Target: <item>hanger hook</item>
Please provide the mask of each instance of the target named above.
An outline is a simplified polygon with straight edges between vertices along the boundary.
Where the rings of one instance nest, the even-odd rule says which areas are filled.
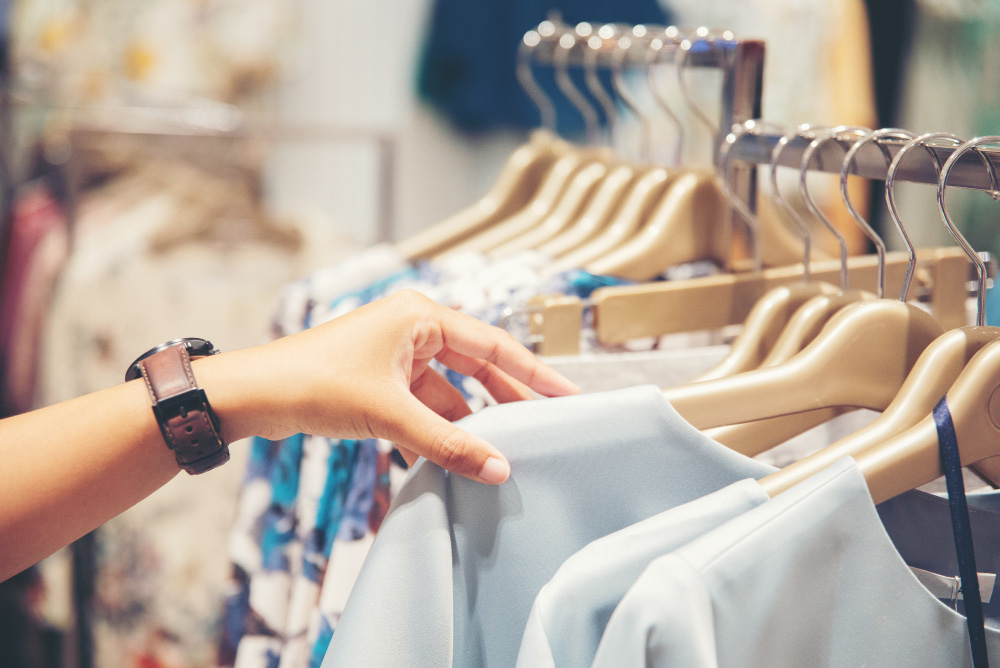
[[[990,194],[996,200],[998,196],[997,176],[991,160],[977,148],[984,144],[1000,144],[1000,136],[981,136],[970,140],[960,145],[949,157],[941,169],[938,183],[937,198],[939,211],[950,232],[966,253],[971,261],[976,267],[978,279],[977,298],[977,326],[985,326],[985,296],[986,267],[982,258],[978,255],[960,232],[948,215],[945,200],[947,181],[952,169],[963,154],[970,150],[975,149],[985,163],[987,170],[990,175],[993,189]]]
[[[794,223],[798,227],[804,248],[803,267],[803,277],[805,281],[809,281],[811,276],[811,250],[812,234],[808,225],[801,217],[795,209],[789,205],[780,191],[777,180],[777,167],[781,156],[792,140],[796,139],[806,132],[824,130],[826,126],[804,124],[785,133],[777,142],[771,152],[770,169],[770,181],[775,200],[779,206]]]
[[[584,53],[584,61],[585,83],[604,113],[607,122],[609,145],[612,141],[614,130],[618,120],[618,115],[615,103],[602,84],[597,70],[599,57],[605,40],[613,37],[615,33],[614,25],[607,24],[588,36]]]
[[[912,139],[915,135],[905,130],[894,128],[883,128],[870,133],[857,141],[849,148],[842,164],[840,182],[841,197],[848,211],[875,246],[878,259],[877,292],[878,298],[884,298],[885,274],[885,261],[886,247],[884,241],[856,209],[850,199],[848,189],[848,177],[858,154],[862,147],[872,142],[881,150],[886,160],[887,169],[891,165],[892,157],[888,150],[880,143],[882,138]]]
[[[687,86],[685,72],[688,67],[690,52],[694,44],[699,39],[704,40],[717,58],[720,70],[726,75],[729,67],[729,61],[725,54],[715,42],[715,34],[706,27],[702,26],[695,31],[696,40],[684,37],[680,40],[679,47],[681,55],[677,70],[677,79],[684,99],[698,120],[708,129],[711,141],[715,141],[719,128],[695,101]],[[724,37],[731,37],[731,33],[725,32]]]
[[[916,254],[915,249],[903,225],[899,215],[894,192],[896,173],[906,155],[914,148],[919,146],[925,149],[931,157],[937,167],[939,178],[942,166],[938,154],[926,143],[933,140],[946,140],[960,146],[963,140],[959,137],[950,133],[929,133],[913,138],[900,148],[893,159],[888,170],[885,185],[885,196],[891,218],[899,233],[909,254],[909,261],[907,270],[900,293],[900,301],[906,301],[908,296],[915,270],[916,260]]]
[[[731,147],[747,134],[757,137],[760,131],[784,133],[785,129],[779,125],[759,120],[749,120],[741,124],[734,124],[731,131],[720,144],[717,162],[719,167],[720,183],[724,193],[732,206],[741,216],[748,228],[748,239],[751,247],[754,263],[754,271],[759,274],[762,269],[762,261],[760,247],[759,230],[760,226],[758,216],[750,208],[734,191],[730,182],[730,155]]]
[[[520,85],[539,112],[541,120],[541,126],[554,134],[556,133],[556,117],[555,106],[539,85],[532,72],[532,64],[536,50],[542,41],[543,32],[547,32],[550,26],[554,31],[554,24],[549,21],[543,21],[539,25],[537,30],[530,30],[526,32],[519,46],[516,71],[516,76]]]
[[[665,45],[665,39],[669,40],[677,47],[680,41],[677,37],[676,28],[667,28],[663,31],[664,37],[653,36],[649,43],[646,68],[647,84],[656,103],[668,118],[676,131],[674,140],[672,164],[680,165],[683,147],[684,131],[683,123],[669,105],[667,97],[657,85],[655,64],[658,64]]]
[[[820,147],[830,141],[836,140],[838,133],[856,132],[869,133],[870,129],[853,126],[840,126],[820,131],[812,140],[804,151],[801,159],[799,179],[799,190],[806,203],[807,207],[836,239],[840,249],[841,271],[841,288],[846,291],[849,287],[848,256],[847,242],[842,232],[836,227],[816,204],[808,189],[808,173],[813,157]]]
[[[570,53],[577,43],[573,30],[567,27],[557,41],[554,54],[555,80],[558,88],[583,117],[588,144],[595,144],[597,140],[599,122],[597,112],[584,95],[573,82],[568,71],[568,59]]]
[[[624,62],[634,41],[631,35],[621,35],[617,41],[616,48],[612,56],[612,64],[613,74],[612,79],[613,87],[625,106],[636,116],[640,123],[640,157],[645,162],[649,162],[650,126],[650,119],[639,107],[633,95],[627,88],[624,78]]]

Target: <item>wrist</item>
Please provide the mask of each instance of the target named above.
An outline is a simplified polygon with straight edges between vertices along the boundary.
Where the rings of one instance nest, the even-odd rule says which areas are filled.
[[[200,358],[192,361],[192,370],[199,386],[203,388],[219,421],[220,433],[228,444],[253,435],[267,435],[268,426],[281,411],[274,406],[275,399],[267,381],[267,375],[254,354],[255,349],[251,348]]]

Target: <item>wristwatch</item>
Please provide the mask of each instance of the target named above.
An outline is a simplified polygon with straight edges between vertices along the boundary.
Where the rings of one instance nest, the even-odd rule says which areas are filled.
[[[203,473],[222,465],[230,458],[229,448],[220,435],[220,425],[203,389],[197,386],[190,364],[191,359],[220,353],[210,341],[198,338],[183,338],[166,342],[151,349],[139,357],[129,367],[125,375],[125,381],[143,379],[152,402],[152,409],[166,444],[174,453],[179,466],[192,475]]]

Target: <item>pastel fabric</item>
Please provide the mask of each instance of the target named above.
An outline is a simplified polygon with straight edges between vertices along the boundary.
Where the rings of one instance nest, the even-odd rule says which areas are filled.
[[[720,490],[596,540],[569,558],[541,590],[532,607],[517,657],[516,668],[586,667],[591,665],[601,637],[616,606],[650,561],[687,543],[728,520],[769,500],[755,480],[745,479]]]
[[[322,666],[513,666],[533,600],[563,562],[590,542],[743,479],[761,477],[774,469],[748,459],[705,437],[680,417],[654,385],[611,392],[496,406],[461,420],[460,425],[494,443],[511,460],[511,481],[500,487],[484,487],[421,459],[400,491],[367,557]]]
[[[861,473],[849,457],[826,470],[650,564],[628,592],[611,617],[594,660],[593,668],[723,667],[876,666],[891,668],[973,666],[964,617],[926,590],[903,561],[882,524]],[[987,631],[988,651],[994,662],[1000,661],[1000,632],[994,624]]]
[[[400,459],[392,456],[393,445],[387,441],[330,439],[309,435],[297,435],[280,443],[255,438],[231,543],[233,567],[232,592],[227,601],[221,654],[241,668],[318,666],[323,659],[364,556],[404,475]],[[549,277],[545,271],[551,260],[531,251],[496,263],[474,253],[456,254],[445,261],[409,265],[389,246],[376,246],[340,264],[315,273],[286,287],[271,323],[275,337],[313,327],[383,297],[407,289],[416,290],[442,304],[496,325],[506,307],[517,309],[539,292],[588,296],[594,289],[623,281],[576,270]],[[459,390],[473,411],[494,403],[479,382],[438,365],[437,369]]]

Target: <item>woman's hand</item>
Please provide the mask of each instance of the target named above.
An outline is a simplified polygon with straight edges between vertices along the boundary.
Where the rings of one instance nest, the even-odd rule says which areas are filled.
[[[319,327],[257,347],[194,360],[193,372],[219,419],[223,437],[228,443],[253,434],[276,438],[302,432],[337,438],[383,437],[395,441],[411,463],[419,454],[459,474],[488,483],[502,483],[510,473],[506,461],[490,444],[450,424],[470,411],[459,393],[427,365],[434,357],[454,370],[477,377],[499,402],[531,398],[530,388],[548,396],[576,393],[574,386],[540,362],[504,332],[441,306],[414,292],[404,292],[369,305]],[[0,421],[0,582],[139,502],[180,471],[156,424],[144,383],[134,381]]]
[[[501,403],[533,398],[532,390],[549,397],[577,393],[578,388],[539,361],[505,332],[442,306],[416,292],[404,291],[366,306],[320,326],[259,347],[197,361],[194,371],[221,419],[224,431],[240,437],[252,433],[274,439],[300,432],[337,438],[384,438],[394,441],[410,464],[420,455],[458,474],[493,485],[507,480],[510,465],[491,444],[450,424],[471,412],[460,393],[428,365],[433,358],[455,371],[477,378],[497,401]],[[244,378],[230,380],[230,388],[257,393],[238,400],[245,410],[230,412],[222,401],[226,391],[213,388],[215,367],[230,367],[230,373]]]

